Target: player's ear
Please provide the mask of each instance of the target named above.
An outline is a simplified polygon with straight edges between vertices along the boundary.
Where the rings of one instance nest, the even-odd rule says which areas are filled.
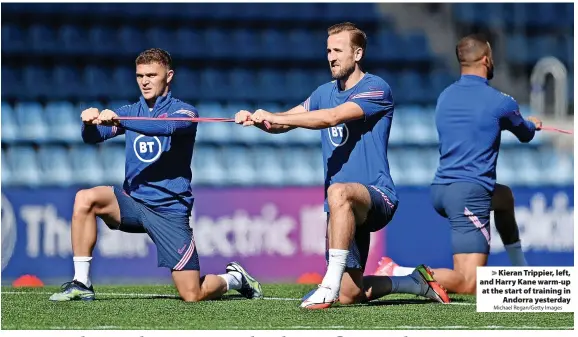
[[[171,83],[172,79],[174,75],[174,69],[173,71],[172,69],[167,72],[167,83]]]
[[[363,55],[363,51],[364,52],[362,48],[356,48],[355,53],[354,51],[355,55],[355,61],[358,62],[362,59]]]

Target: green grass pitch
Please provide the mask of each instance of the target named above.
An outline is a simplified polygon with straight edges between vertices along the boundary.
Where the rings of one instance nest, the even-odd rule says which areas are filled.
[[[243,329],[255,330],[270,329],[292,330],[299,329],[395,329],[574,329],[573,313],[477,313],[474,296],[451,296],[454,304],[448,305],[438,304],[415,296],[405,295],[392,295],[366,305],[344,306],[335,306],[326,310],[308,311],[299,308],[300,298],[314,286],[290,284],[264,284],[265,300],[247,300],[230,291],[222,300],[196,303],[186,303],[177,298],[174,286],[96,286],[97,298],[94,302],[74,302],[52,303],[47,298],[59,287],[29,288],[2,287],[1,300],[1,329],[89,329],[125,329],[132,330],[155,329],[203,330],[224,329],[230,330]]]

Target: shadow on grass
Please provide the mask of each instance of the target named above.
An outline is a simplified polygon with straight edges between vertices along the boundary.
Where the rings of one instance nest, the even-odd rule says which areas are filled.
[[[108,301],[112,300],[116,301],[121,300],[167,300],[165,299],[172,300],[177,300],[182,301],[179,295],[169,295],[171,294],[164,295],[160,295],[140,296],[136,295],[130,296],[99,296],[97,293],[95,301]],[[210,301],[219,301],[240,300],[246,300],[246,298],[240,295],[226,295],[219,299],[215,299]]]

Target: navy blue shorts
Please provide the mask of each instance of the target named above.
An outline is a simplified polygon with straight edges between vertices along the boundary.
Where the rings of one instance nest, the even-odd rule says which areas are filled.
[[[193,236],[193,231],[189,224],[189,216],[185,214],[169,214],[156,212],[129,196],[123,190],[113,187],[120,208],[121,224],[117,229],[124,232],[137,233],[147,233],[155,244],[157,249],[158,266],[168,268],[172,270],[200,270],[199,260]]]
[[[361,225],[357,225],[354,239],[350,246],[345,268],[364,270],[368,258],[370,243],[370,237],[371,233],[383,229],[392,219],[398,206],[398,199],[390,192],[384,188],[371,185],[364,185],[369,192],[371,200],[371,205],[365,222]],[[329,253],[326,249],[326,260],[328,263]],[[329,221],[330,214],[328,213],[327,221]]]
[[[431,195],[434,208],[441,215],[449,220],[451,227],[451,235],[453,254],[470,253],[474,253],[489,254],[490,248],[490,217],[492,193],[478,184],[466,182],[459,182],[446,185],[431,185]]]

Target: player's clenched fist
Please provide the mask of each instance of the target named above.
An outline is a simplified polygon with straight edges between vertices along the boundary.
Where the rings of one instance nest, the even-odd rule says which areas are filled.
[[[535,117],[528,117],[528,120],[535,124],[536,130],[541,130],[542,126],[542,121],[539,119]]]
[[[118,116],[114,111],[107,109],[106,109],[102,111],[98,117],[98,123],[104,125],[116,125],[118,124],[118,120],[116,119]]]
[[[235,114],[235,123],[240,124],[244,126],[250,126],[254,125],[254,123],[251,119],[251,115],[250,111],[242,110]]]
[[[81,115],[81,119],[84,124],[97,124],[96,122],[98,118],[100,113],[98,109],[96,108],[89,108],[82,111]]]
[[[274,118],[273,114],[267,111],[261,109],[257,109],[253,115],[251,115],[251,120],[255,122],[256,123],[263,123],[267,121],[272,122]]]

